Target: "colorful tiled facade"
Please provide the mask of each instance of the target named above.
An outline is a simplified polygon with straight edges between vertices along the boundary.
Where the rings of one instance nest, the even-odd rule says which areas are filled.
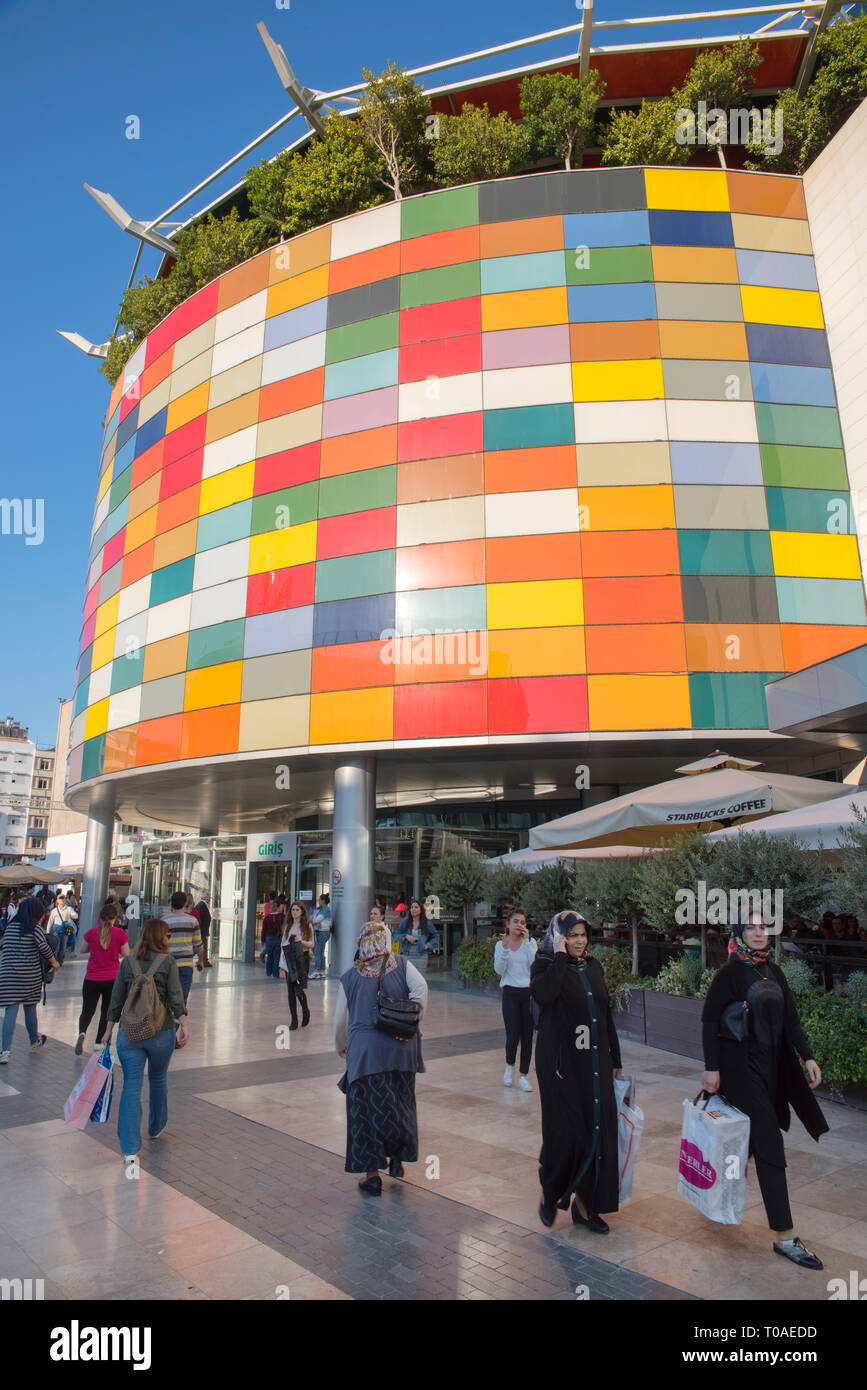
[[[302,235],[228,272],[172,312],[137,350],[111,396],[101,462],[72,734],[71,784],[127,769],[276,749],[299,751],[445,740],[510,741],[582,732],[766,728],[763,682],[867,640],[867,620],[857,541],[849,526],[849,486],[801,179],[718,170],[631,169],[536,175],[446,190],[386,205]]]

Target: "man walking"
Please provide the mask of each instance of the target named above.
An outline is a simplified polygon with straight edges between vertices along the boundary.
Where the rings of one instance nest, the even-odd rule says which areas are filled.
[[[332,915],[330,907],[330,897],[326,892],[320,895],[318,908],[313,918],[314,935],[315,939],[314,967],[310,978],[317,979],[325,978],[327,972],[326,967],[326,948],[332,929]]]
[[[180,890],[172,894],[171,903],[172,912],[163,915],[163,920],[169,928],[168,949],[177,963],[184,1001],[186,1005],[192,982],[194,959],[198,970],[202,969],[203,946],[198,922],[194,916],[184,910],[188,895]]]
[[[65,903],[64,894],[59,892],[47,923],[46,932],[56,932],[58,939],[58,948],[56,954],[58,963],[62,965],[68,939],[74,935],[75,929],[74,924],[77,919],[76,913]]]

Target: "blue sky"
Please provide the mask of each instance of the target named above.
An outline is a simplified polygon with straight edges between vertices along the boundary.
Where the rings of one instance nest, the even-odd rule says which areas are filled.
[[[5,58],[0,100],[0,128],[6,133],[5,176],[2,409],[3,445],[0,496],[44,503],[44,535],[40,544],[27,544],[24,535],[0,534],[3,658],[0,662],[0,716],[14,713],[42,745],[54,744],[58,698],[72,695],[102,426],[110,389],[97,365],[58,338],[55,329],[76,330],[95,343],[109,338],[137,247],[84,193],[84,181],[110,192],[139,220],[151,219],[286,112],[288,103],[254,26],[263,19],[304,83],[328,91],[359,79],[363,65],[379,70],[393,58],[407,68],[569,25],[580,17],[570,0],[540,0],[530,8],[516,0],[439,0],[432,6],[407,6],[404,0],[364,5],[297,0],[280,9],[274,0],[177,0],[169,7],[128,6],[102,0],[35,5],[25,0],[0,0],[0,43]],[[671,13],[663,0],[600,0],[596,20]],[[212,189],[230,188],[252,160],[275,153],[287,140],[277,135]],[[685,29],[632,31],[631,39],[692,36],[690,24]],[[551,58],[571,51],[569,38],[529,52]],[[140,117],[140,140],[124,137],[129,115]],[[504,55],[490,71],[519,64],[521,55]],[[154,271],[158,253],[146,252],[139,271]],[[288,128],[291,139],[302,130],[296,119]],[[728,21],[712,32],[730,32]]]

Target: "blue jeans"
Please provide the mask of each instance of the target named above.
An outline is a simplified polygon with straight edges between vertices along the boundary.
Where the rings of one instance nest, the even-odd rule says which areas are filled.
[[[67,938],[61,930],[58,935],[58,947],[56,953],[55,953],[58,963],[62,965],[65,955]]]
[[[314,934],[315,938],[314,970],[318,972],[326,970],[325,961],[326,945],[330,936],[330,931],[317,929]]]
[[[2,1028],[2,1044],[0,1048],[3,1052],[10,1050],[11,1042],[17,1018],[19,1004],[6,1005]],[[37,1023],[37,1004],[24,1004],[24,1018],[27,1031],[31,1044],[36,1043],[39,1037]]]
[[[277,978],[279,970],[279,957],[280,939],[279,935],[265,937],[264,944],[266,968],[266,977],[272,977]]]
[[[146,1060],[148,1065],[149,1099],[148,1134],[154,1136],[163,1129],[167,1121],[167,1073],[175,1047],[175,1028],[173,1024],[148,1041],[137,1043],[130,1042],[119,1025],[115,1035],[117,1051],[124,1075],[124,1084],[119,1106],[117,1131],[122,1154],[135,1155],[141,1147],[142,1092]]]
[[[184,1002],[186,1004],[191,987],[193,975],[193,967],[179,966],[178,971]]]

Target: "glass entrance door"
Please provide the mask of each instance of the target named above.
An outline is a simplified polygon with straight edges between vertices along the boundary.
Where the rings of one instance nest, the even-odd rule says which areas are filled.
[[[242,959],[244,923],[244,904],[247,863],[229,860],[221,864],[220,899],[218,914],[218,956],[223,959]]]
[[[330,894],[332,889],[331,879],[332,869],[331,846],[330,842],[325,844],[309,845],[299,845],[296,896],[306,907],[311,918],[316,909],[320,895],[324,893]]]

